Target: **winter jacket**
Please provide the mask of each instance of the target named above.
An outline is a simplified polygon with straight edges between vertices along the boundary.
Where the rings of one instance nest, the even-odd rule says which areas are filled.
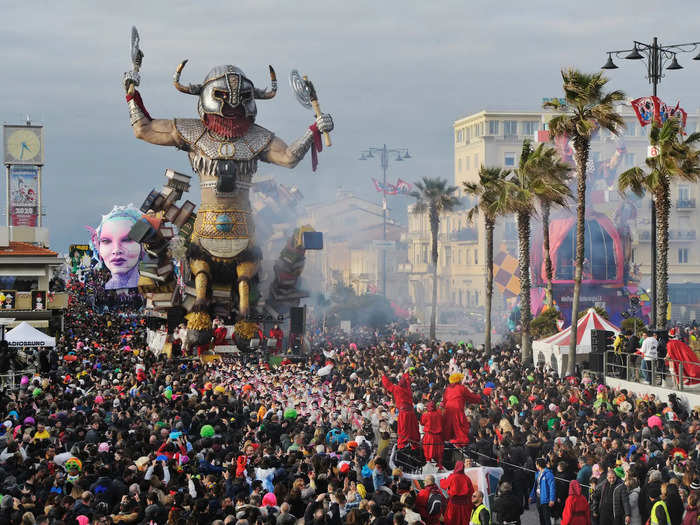
[[[616,478],[616,482],[613,488],[613,516],[616,518],[623,516],[631,516],[631,512],[629,496],[626,485]],[[605,491],[609,484],[606,478],[596,489],[591,506],[597,514],[600,505],[600,498]]]
[[[575,479],[569,483],[569,489],[563,511],[561,525],[591,525],[591,512],[588,502],[581,492],[581,486]]]
[[[541,504],[546,504],[556,501],[556,495],[554,475],[550,469],[546,468],[535,475],[535,481],[529,496],[531,501]],[[539,487],[539,498],[537,498],[537,490]]]
[[[642,520],[639,508],[640,487],[638,487],[629,492],[629,497],[631,513],[631,520],[630,525],[642,525]],[[694,522],[693,525],[697,525]]]

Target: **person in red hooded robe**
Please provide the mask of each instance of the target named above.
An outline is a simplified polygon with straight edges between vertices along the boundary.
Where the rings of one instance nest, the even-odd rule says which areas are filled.
[[[426,405],[426,410],[421,417],[421,423],[424,432],[423,437],[423,450],[426,461],[434,461],[440,470],[442,467],[442,462],[444,451],[444,444],[442,436],[443,427],[442,424],[442,415],[436,408],[434,401],[429,401]]]
[[[440,482],[441,488],[447,491],[448,497],[447,509],[444,515],[444,525],[468,525],[471,516],[472,508],[472,496],[474,492],[474,488],[470,479],[464,472],[464,461],[458,461],[455,465],[454,472]]]
[[[481,399],[479,395],[473,393],[461,383],[464,376],[458,372],[449,376],[449,384],[445,389],[443,396],[443,406],[445,411],[443,421],[443,437],[444,441],[450,441],[457,444],[466,445],[469,441],[470,424],[466,417],[464,410],[467,403],[475,404],[480,403]]]
[[[400,449],[410,445],[413,449],[420,445],[420,435],[418,421],[414,409],[410,378],[408,373],[404,373],[400,379],[398,384],[393,383],[384,373],[382,376],[382,384],[387,391],[392,394],[395,404],[399,412],[397,435],[397,447]]]
[[[561,525],[591,525],[591,513],[588,501],[582,494],[580,485],[576,480],[572,480],[569,485],[569,490],[563,511]]]

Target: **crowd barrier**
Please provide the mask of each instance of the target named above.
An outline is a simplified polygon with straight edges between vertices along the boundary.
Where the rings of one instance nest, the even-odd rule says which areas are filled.
[[[667,386],[682,391],[694,386],[700,391],[700,375],[697,361],[667,358],[651,361],[643,368],[643,357],[637,354],[617,353],[613,351],[606,351],[603,357],[603,369],[606,375],[622,379],[627,381],[660,386]]]

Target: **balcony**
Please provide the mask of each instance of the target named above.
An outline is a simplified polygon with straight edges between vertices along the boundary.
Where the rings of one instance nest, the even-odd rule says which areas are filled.
[[[670,230],[669,233],[669,239],[677,241],[692,241],[696,239],[696,230]]]
[[[696,230],[669,230],[669,240],[676,241],[694,241],[696,238]],[[647,230],[638,231],[638,237],[640,242],[649,242],[651,239],[651,231]]]
[[[692,210],[696,208],[696,201],[693,197],[693,199],[678,199],[676,202],[676,208],[680,210]]]
[[[476,228],[464,228],[459,230],[453,231],[443,235],[443,240],[456,241],[478,241],[478,232]]]

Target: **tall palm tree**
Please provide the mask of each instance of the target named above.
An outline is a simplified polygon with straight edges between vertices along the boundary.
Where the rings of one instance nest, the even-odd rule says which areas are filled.
[[[466,193],[475,197],[477,202],[468,212],[467,218],[471,223],[480,212],[484,218],[486,241],[486,255],[485,259],[487,272],[486,281],[485,306],[485,351],[490,354],[491,348],[491,317],[493,286],[493,236],[497,217],[507,214],[504,204],[503,191],[506,186],[504,182],[512,171],[495,167],[489,167],[481,166],[479,172],[479,179],[478,183],[463,182],[463,188]]]
[[[432,305],[430,328],[430,338],[435,340],[436,336],[437,295],[438,289],[437,273],[438,251],[438,239],[440,216],[445,213],[453,210],[459,205],[460,201],[454,194],[458,187],[448,185],[446,179],[423,177],[421,181],[415,183],[416,189],[409,194],[417,200],[411,213],[420,214],[428,213],[431,231],[431,257],[433,276]]]
[[[674,178],[692,182],[700,181],[700,152],[695,148],[700,141],[700,133],[692,133],[684,139],[681,136],[681,126],[677,118],[669,118],[660,126],[653,122],[649,135],[651,145],[656,146],[659,152],[658,156],[649,158],[645,161],[648,171],[636,166],[619,175],[618,186],[619,190],[623,195],[628,189],[640,197],[646,192],[650,193],[656,204],[657,222],[656,221],[657,257],[656,304],[652,306],[656,309],[657,329],[664,329],[666,324],[668,301],[668,250],[670,203],[670,183]]]
[[[553,305],[553,288],[552,284],[553,276],[553,268],[550,250],[550,235],[549,231],[551,208],[558,203],[549,199],[547,195],[543,194],[537,196],[539,202],[540,208],[543,232],[543,244],[546,279],[546,304],[550,309]],[[542,171],[542,176],[564,185],[568,186],[570,179],[570,166],[559,158],[555,148],[546,148],[542,153],[542,160],[539,167]]]
[[[520,280],[521,350],[523,363],[532,363],[532,348],[530,336],[531,307],[530,294],[531,289],[530,270],[530,220],[536,213],[536,200],[544,199],[555,205],[565,206],[567,199],[572,195],[566,183],[552,176],[552,172],[559,172],[552,167],[558,161],[553,149],[543,144],[534,149],[529,141],[524,141],[518,168],[515,174],[507,180],[504,192],[504,208],[516,215],[519,248],[518,253]]]
[[[607,129],[614,134],[619,134],[624,128],[624,119],[615,111],[614,103],[624,100],[625,96],[622,91],[616,90],[606,92],[604,88],[609,80],[601,73],[587,74],[572,68],[561,71],[565,96],[565,105],[556,100],[545,103],[543,107],[555,109],[562,113],[550,119],[549,126],[551,135],[566,137],[573,141],[577,183],[577,219],[574,285],[571,316],[572,326],[576,326],[576,321],[578,314],[584,256],[585,229],[586,169],[589,156],[590,140],[597,130]],[[573,374],[575,370],[577,337],[571,337],[569,346],[567,374]]]

